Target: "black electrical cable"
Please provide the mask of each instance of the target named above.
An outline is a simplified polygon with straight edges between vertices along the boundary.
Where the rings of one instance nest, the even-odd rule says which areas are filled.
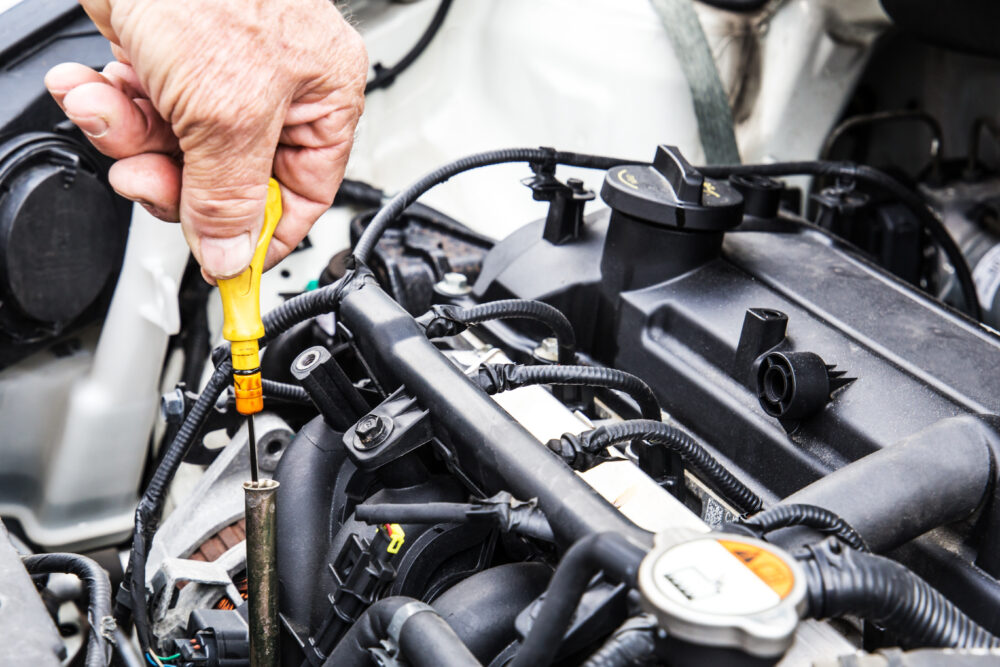
[[[451,324],[469,325],[493,320],[510,319],[528,319],[545,324],[555,336],[559,344],[558,359],[560,364],[574,364],[576,340],[573,326],[563,313],[553,306],[537,300],[517,299],[508,299],[489,302],[469,307],[462,307],[444,304],[433,306],[430,311],[418,318],[417,322],[425,327],[429,338],[453,335],[461,331]]]
[[[577,540],[564,554],[545,592],[542,603],[528,634],[509,667],[547,667],[556,656],[566,630],[581,599],[594,575],[599,571],[630,587],[635,587],[639,564],[645,556],[645,550],[633,544],[617,533],[597,533]]]
[[[607,424],[577,436],[580,450],[592,453],[601,452],[611,445],[638,440],[642,440],[667,447],[674,452],[702,478],[718,491],[721,495],[743,512],[753,513],[762,506],[761,498],[713,457],[698,443],[682,430],[660,421],[644,420],[631,420],[622,422]]]
[[[551,542],[555,540],[546,516],[537,508],[526,504],[516,508],[508,504],[430,502],[426,503],[362,503],[355,507],[355,520],[375,525],[387,523],[411,524],[463,524],[475,521],[491,521],[499,524],[503,532],[513,532]]]
[[[262,390],[265,397],[292,402],[312,405],[312,402],[306,390],[297,385],[265,379],[262,379]]]
[[[852,548],[861,551],[870,551],[862,536],[846,521],[830,510],[813,504],[781,504],[742,521],[743,525],[754,529],[762,535],[783,528],[795,526],[805,526],[836,537]]]
[[[899,637],[904,648],[925,648],[935,647],[964,649],[1000,647],[1000,639],[987,631],[921,578],[901,564],[887,558],[846,548],[836,539],[832,538],[816,545],[809,545],[799,559],[805,571],[807,583],[807,617],[820,619],[850,615],[872,620]]]
[[[145,571],[148,552],[160,518],[168,487],[186,453],[201,430],[217,399],[232,381],[232,366],[228,360],[223,360],[217,367],[160,461],[137,506],[130,557],[116,611],[118,623],[124,626],[130,610],[143,653],[149,650],[152,638],[146,604]],[[265,335],[259,342],[261,347],[296,324],[334,309],[355,274],[349,271],[343,278],[325,287],[296,296],[263,317]]]
[[[397,64],[391,67],[385,67],[378,63],[374,64],[375,76],[365,86],[365,94],[390,86],[400,74],[410,67],[429,45],[440,29],[452,4],[452,0],[441,0],[430,22],[418,41],[401,59]]]
[[[91,559],[78,554],[66,553],[50,553],[26,556],[21,559],[25,569],[32,574],[68,573],[77,576],[83,584],[89,600],[87,616],[90,627],[86,655],[86,667],[106,667],[111,659],[111,649],[115,639],[115,624],[111,612],[111,585],[107,572]]]
[[[655,395],[647,384],[635,375],[617,369],[601,367],[569,365],[539,365],[531,366],[511,364],[490,364],[480,366],[478,374],[470,378],[487,393],[491,395],[525,386],[544,384],[578,386],[601,387],[618,390],[630,395],[638,403],[643,417],[649,420],[658,420],[662,417],[660,407]]]
[[[556,151],[549,148],[512,148],[485,152],[466,156],[432,171],[393,197],[378,213],[365,230],[354,249],[353,256],[358,263],[366,263],[375,245],[386,229],[412,204],[422,195],[435,186],[445,182],[455,175],[480,167],[513,162],[532,162],[564,165],[596,169],[608,169],[621,164],[636,164],[635,160],[626,160],[610,157]]]
[[[868,166],[841,162],[819,161],[803,161],[769,164],[747,165],[707,166],[698,168],[705,176],[721,178],[736,174],[753,174],[767,176],[811,175],[816,176],[833,176],[865,182],[891,194],[908,208],[917,218],[922,227],[928,232],[944,253],[954,270],[962,292],[966,312],[977,321],[981,321],[982,314],[971,272],[962,252],[942,222],[919,196],[886,174]]]

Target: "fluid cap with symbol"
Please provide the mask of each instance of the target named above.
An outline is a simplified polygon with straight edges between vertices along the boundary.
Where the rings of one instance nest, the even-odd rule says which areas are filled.
[[[622,165],[611,168],[608,172],[601,191],[601,197],[614,210],[656,225],[686,231],[725,231],[741,224],[743,211],[743,196],[727,182],[708,178],[688,162],[676,146],[661,145],[657,149],[652,165]]]

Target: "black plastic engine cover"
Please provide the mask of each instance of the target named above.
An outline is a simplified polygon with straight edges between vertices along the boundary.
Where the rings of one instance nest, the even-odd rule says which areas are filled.
[[[657,239],[658,231],[650,229],[649,252],[631,254],[630,275],[654,275],[657,282],[641,282],[616,292],[608,284],[623,284],[614,274],[606,275],[608,254],[616,252],[607,228],[624,223],[620,212],[604,211],[588,216],[582,237],[557,247],[542,239],[543,221],[525,226],[496,246],[487,257],[473,293],[479,301],[513,297],[543,300],[561,309],[574,324],[581,350],[601,363],[635,373],[651,385],[665,410],[703,439],[711,450],[770,502],[786,497],[833,471],[949,417],[1000,412],[1000,376],[994,370],[1000,355],[1000,338],[854,254],[833,238],[797,220],[779,219],[766,231],[732,230],[721,239],[684,237]],[[825,406],[794,423],[780,421],[762,409],[745,355],[736,354],[744,321],[750,308],[787,314],[787,333],[779,348],[787,352],[811,352],[855,380],[838,387]],[[975,547],[968,547],[946,567],[964,569],[961,578],[939,565],[924,547],[907,550],[908,562],[994,631],[1000,628],[1000,620],[989,609],[1000,597],[998,581],[975,566]],[[967,527],[937,539],[974,542]],[[905,512],[905,507],[886,507],[886,513]],[[941,457],[948,457],[947,442],[941,442]]]

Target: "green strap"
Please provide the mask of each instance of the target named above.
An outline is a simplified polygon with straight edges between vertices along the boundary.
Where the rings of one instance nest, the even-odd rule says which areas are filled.
[[[691,0],[650,0],[663,25],[680,63],[692,95],[699,133],[707,164],[739,164],[740,158],[734,131],[731,109],[706,37]]]

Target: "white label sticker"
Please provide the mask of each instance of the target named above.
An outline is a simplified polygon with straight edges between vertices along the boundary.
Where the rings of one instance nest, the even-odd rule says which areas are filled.
[[[976,288],[977,296],[981,305],[987,309],[992,305],[1000,285],[1000,243],[985,253],[976,265],[972,275]]]
[[[768,610],[780,603],[781,597],[744,563],[717,541],[713,539],[701,539],[679,545],[665,552],[654,565],[653,575],[661,592],[676,603],[703,613],[727,615],[750,615]]]

